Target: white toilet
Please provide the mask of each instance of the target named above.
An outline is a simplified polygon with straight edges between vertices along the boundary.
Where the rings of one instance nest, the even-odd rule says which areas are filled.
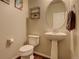
[[[28,43],[30,44],[22,46],[19,50],[19,53],[21,57],[21,59],[34,59],[33,53],[34,47],[37,47],[35,46],[39,45],[39,36],[37,35],[28,35],[28,40],[29,42]]]

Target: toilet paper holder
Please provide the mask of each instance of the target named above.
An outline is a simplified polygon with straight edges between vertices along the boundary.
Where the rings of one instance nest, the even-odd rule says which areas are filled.
[[[6,46],[6,47],[10,47],[11,45],[14,41],[14,39],[12,37],[11,39],[7,39]]]

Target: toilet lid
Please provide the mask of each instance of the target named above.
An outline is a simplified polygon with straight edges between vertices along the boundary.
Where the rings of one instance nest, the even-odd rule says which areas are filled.
[[[21,47],[19,51],[22,52],[28,51],[29,50],[33,50],[34,47],[31,45],[26,45],[22,47]]]

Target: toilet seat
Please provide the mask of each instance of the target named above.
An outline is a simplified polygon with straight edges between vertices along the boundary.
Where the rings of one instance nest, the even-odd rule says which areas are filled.
[[[22,56],[27,56],[32,54],[33,52],[34,47],[31,45],[25,45],[19,49],[21,57]]]

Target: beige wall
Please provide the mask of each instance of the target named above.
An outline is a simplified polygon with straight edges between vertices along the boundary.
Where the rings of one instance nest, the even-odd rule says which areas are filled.
[[[17,53],[19,49],[19,47],[21,47],[26,40],[26,34],[27,36],[26,32],[27,34],[26,29],[27,31],[26,24],[26,18],[28,15],[28,0],[23,0],[24,4],[23,2],[23,10],[20,10],[14,7],[14,0],[10,0],[10,5],[7,4],[1,1],[0,2],[0,59],[12,59]],[[11,38],[12,38],[14,39],[14,41],[11,46],[7,47],[6,46],[6,41]]]
[[[40,15],[40,19],[34,19],[33,21],[32,19],[28,19],[28,34],[37,34],[40,35],[40,45],[34,50],[37,51],[46,55],[50,56],[50,52],[51,52],[51,42],[47,40],[47,39],[44,37],[44,33],[49,30],[51,30],[50,27],[52,27],[52,20],[51,21],[48,21],[46,20],[46,11],[47,11],[47,9],[50,3],[54,2],[52,0],[29,0],[29,8],[36,7],[39,6],[41,10],[40,13],[41,15]],[[70,47],[71,46],[71,43],[70,43],[70,36],[69,36],[70,34],[68,33],[68,37],[67,37],[68,39],[66,39],[60,42],[59,42],[59,59],[70,59],[71,58],[71,50],[70,50],[72,48]],[[70,10],[70,7],[72,6],[73,3],[73,0],[63,0],[66,6],[66,9],[68,11]],[[49,23],[46,23],[46,21],[49,22]],[[49,25],[49,26],[46,25]],[[49,27],[49,26],[51,26]],[[50,23],[51,22],[51,23]]]
[[[29,8],[35,7],[39,6],[40,8],[40,12],[41,16],[40,14],[40,19],[33,19],[35,20],[28,19],[28,34],[36,34],[40,35],[40,45],[37,47],[36,47],[35,51],[37,51],[46,55],[50,56],[50,50],[51,52],[50,48],[51,49],[50,45],[51,47],[50,41],[46,40],[44,37],[44,33],[45,33],[47,29],[46,30],[46,25],[45,20],[46,22],[45,16],[46,18],[45,14],[46,10],[45,12],[47,5],[48,7],[48,4],[53,0],[29,0]]]

